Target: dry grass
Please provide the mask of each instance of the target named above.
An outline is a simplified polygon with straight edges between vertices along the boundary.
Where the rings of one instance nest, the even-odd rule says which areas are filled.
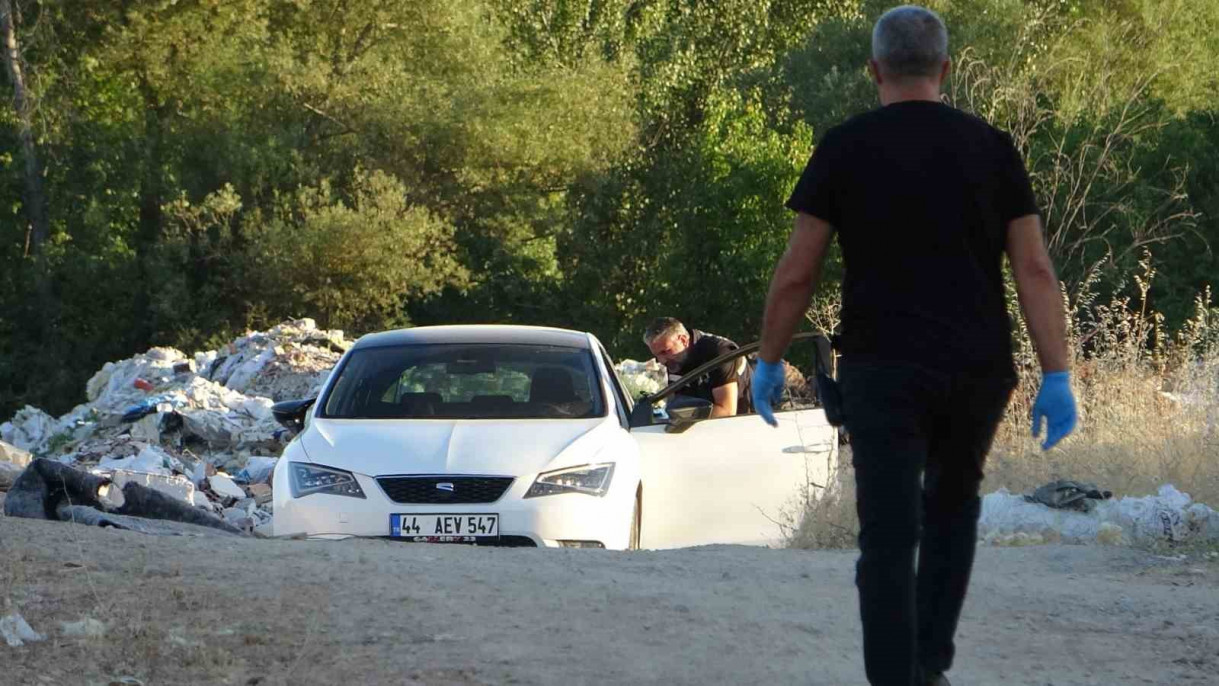
[[[1069,478],[1094,482],[1118,496],[1154,494],[1162,484],[1172,484],[1198,501],[1219,507],[1219,310],[1211,306],[1209,291],[1198,296],[1194,317],[1173,333],[1164,330],[1163,317],[1149,307],[1147,294],[1155,274],[1146,258],[1134,281],[1138,295],[1099,302],[1087,281],[1073,298],[1066,297],[1074,359],[1073,384],[1080,411],[1080,423],[1074,435],[1046,453],[1030,435],[1030,410],[1041,381],[1035,353],[1021,319],[1016,315],[1017,364],[1022,376],[990,454],[984,493],[1004,488],[1023,493],[1054,479]],[[827,487],[810,492],[801,517],[792,517],[788,545],[801,548],[853,547],[858,525],[854,507],[854,485],[848,450],[843,451],[837,476]]]

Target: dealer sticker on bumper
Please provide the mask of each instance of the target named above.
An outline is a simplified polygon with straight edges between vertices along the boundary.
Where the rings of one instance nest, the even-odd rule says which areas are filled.
[[[498,514],[390,514],[391,536],[431,542],[472,542],[499,537]]]

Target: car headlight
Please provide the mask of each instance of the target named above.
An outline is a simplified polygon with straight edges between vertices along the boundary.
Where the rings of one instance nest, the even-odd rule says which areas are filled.
[[[289,464],[291,492],[294,499],[317,493],[362,498],[367,498],[351,472],[312,464],[293,462]]]
[[[595,496],[604,496],[608,491],[614,469],[614,463],[604,463],[563,469],[539,475],[524,497],[529,498],[565,493],[582,493]]]

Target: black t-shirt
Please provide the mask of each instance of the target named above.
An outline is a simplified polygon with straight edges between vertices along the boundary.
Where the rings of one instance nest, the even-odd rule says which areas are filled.
[[[680,394],[698,397],[714,402],[712,390],[733,382],[738,382],[738,401],[737,414],[748,412],[749,402],[748,381],[751,376],[749,364],[742,365],[742,357],[738,357],[715,367],[702,374],[699,378],[679,391]],[[739,347],[736,343],[726,338],[694,330],[691,333],[689,352],[678,373],[670,373],[670,382],[674,381],[706,363]]]
[[[855,117],[828,131],[814,152],[786,207],[816,216],[835,227],[844,258],[843,307],[840,346],[844,357],[910,361],[941,369],[1010,372],[1012,367],[1011,326],[1006,310],[1002,263],[1008,221],[1039,212],[1025,167],[1009,135],[974,117],[938,102],[911,101],[892,104]]]

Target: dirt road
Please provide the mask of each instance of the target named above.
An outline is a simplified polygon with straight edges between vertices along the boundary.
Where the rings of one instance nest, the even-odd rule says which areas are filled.
[[[851,553],[717,547],[659,552],[617,553],[580,550],[481,549],[368,541],[321,542],[153,537],[74,525],[0,518],[0,598],[12,601],[0,614],[18,610],[47,640],[12,649],[0,642],[0,684],[108,684],[127,676],[147,686],[173,684],[863,684]],[[954,684],[1219,684],[1219,565],[1196,560],[1171,561],[1125,548],[1051,547],[983,548],[961,628]],[[91,617],[106,624],[104,636],[88,638],[66,636],[61,624]]]

